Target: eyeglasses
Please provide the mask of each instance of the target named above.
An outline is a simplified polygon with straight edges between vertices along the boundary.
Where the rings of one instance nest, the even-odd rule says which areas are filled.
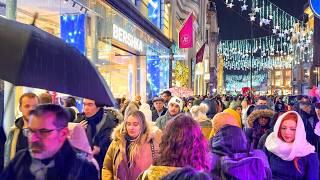
[[[39,137],[46,137],[52,132],[56,130],[60,130],[64,128],[50,129],[40,129],[34,130],[29,128],[25,128],[24,130],[23,128],[23,134],[27,137],[31,136],[32,134],[36,134],[38,138]]]

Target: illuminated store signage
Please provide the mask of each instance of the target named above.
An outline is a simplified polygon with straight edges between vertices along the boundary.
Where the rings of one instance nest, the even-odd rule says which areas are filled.
[[[138,51],[142,52],[143,50],[143,45],[144,47],[142,40],[139,39],[118,26],[114,24],[113,25],[113,38],[121,42]]]

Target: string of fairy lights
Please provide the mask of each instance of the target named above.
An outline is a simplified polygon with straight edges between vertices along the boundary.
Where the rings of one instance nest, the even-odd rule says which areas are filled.
[[[280,36],[284,36],[294,31],[294,27],[298,24],[302,24],[302,22],[298,19],[292,16],[278,7],[274,4],[267,0],[225,0],[225,3],[228,8],[232,8],[240,11],[241,13],[248,12],[249,20],[254,22],[258,22],[260,26],[271,26],[272,28],[272,32]]]
[[[274,4],[267,0],[225,0],[226,6],[236,12],[241,16],[248,15],[248,20],[255,24],[257,24],[262,28],[269,30],[272,35],[258,38],[237,40],[221,40],[218,47],[218,54],[224,56],[224,68],[227,70],[240,71],[244,72],[252,69],[253,73],[253,86],[261,83],[267,79],[266,74],[259,74],[259,73],[274,69],[288,69],[304,62],[311,62],[313,55],[313,45],[312,43],[313,31],[305,27],[302,21],[292,16],[278,7]],[[227,74],[225,76],[226,86],[230,87],[242,85],[245,86],[250,80],[250,75],[241,76],[237,75]]]
[[[274,40],[275,36],[270,36],[261,38],[238,40],[229,40],[221,41],[218,48],[218,54],[224,55],[224,68],[231,70],[249,70],[251,67],[251,59],[252,61],[252,68],[255,69],[260,70],[278,68],[286,68],[290,67],[291,63],[291,59],[289,55],[294,51],[293,45],[284,38],[277,38],[280,40]]]

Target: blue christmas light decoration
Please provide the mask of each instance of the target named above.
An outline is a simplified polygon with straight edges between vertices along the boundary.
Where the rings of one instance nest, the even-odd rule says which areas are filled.
[[[160,59],[159,54],[149,47],[147,53],[147,95],[148,99],[152,99],[153,97],[158,96],[160,92],[164,90],[169,88],[169,63],[168,59]]]
[[[147,72],[148,70],[147,77],[147,89],[149,98],[151,98],[158,95],[160,87],[160,60],[159,56],[147,56]]]
[[[83,54],[85,54],[85,14],[65,14],[61,16],[60,17],[60,28],[61,38],[67,43],[75,47]]]
[[[148,4],[148,17],[151,22],[159,28],[161,27],[161,18],[160,14],[161,10],[161,1],[159,0],[150,0]]]

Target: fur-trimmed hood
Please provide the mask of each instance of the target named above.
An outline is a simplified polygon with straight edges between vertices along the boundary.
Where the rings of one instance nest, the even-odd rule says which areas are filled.
[[[263,117],[274,118],[272,117],[276,114],[275,113],[273,110],[269,109],[257,109],[259,110],[255,110],[248,116],[247,120],[248,118],[248,124],[250,128],[252,128],[255,121],[260,117]],[[271,121],[270,119],[269,124]]]
[[[118,123],[122,123],[124,119],[124,118],[120,111],[119,110],[112,107],[111,107],[104,108],[104,111],[109,112],[111,112],[113,115],[118,121]]]
[[[155,140],[153,141],[160,142],[161,140],[161,130],[157,127],[152,124],[152,123],[147,121],[147,128],[145,133],[143,134],[142,135],[141,144],[148,142],[150,142],[150,140]],[[111,139],[116,141],[120,141],[121,143],[125,142],[125,134],[121,132],[123,130],[124,122],[123,122],[116,127],[114,129],[111,136]]]

